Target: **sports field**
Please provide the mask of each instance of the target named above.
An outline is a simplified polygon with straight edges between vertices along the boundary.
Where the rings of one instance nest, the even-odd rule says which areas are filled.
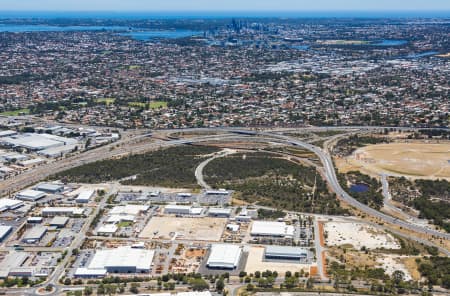
[[[437,179],[442,178],[450,179],[450,142],[436,144],[420,143],[396,143],[372,145],[358,149],[350,156],[339,162],[338,166],[346,171],[354,169],[373,175],[377,175],[384,173],[396,176],[405,176],[415,178]]]

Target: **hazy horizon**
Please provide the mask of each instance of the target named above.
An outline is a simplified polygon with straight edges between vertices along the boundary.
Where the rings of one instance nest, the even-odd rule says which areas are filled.
[[[97,12],[101,11],[108,12],[118,11],[123,12],[232,12],[240,11],[267,12],[306,12],[311,11],[320,12],[365,11],[363,12],[378,11],[394,12],[397,11],[405,12],[412,11],[416,12],[433,11],[450,11],[450,1],[446,0],[411,0],[407,1],[399,0],[369,0],[365,1],[355,0],[317,0],[313,1],[299,0],[249,0],[245,1],[237,0],[232,0],[217,2],[213,2],[209,0],[175,0],[155,1],[129,0],[125,1],[119,0],[81,0],[68,2],[59,0],[0,0],[0,11],[37,11],[68,12],[72,11],[85,12]]]

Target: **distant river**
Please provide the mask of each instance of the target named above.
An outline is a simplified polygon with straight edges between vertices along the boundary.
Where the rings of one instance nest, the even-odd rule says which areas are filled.
[[[0,24],[0,32],[13,32],[17,33],[32,32],[59,32],[82,31],[123,31],[118,35],[128,36],[136,40],[145,41],[156,38],[169,38],[167,39],[182,38],[202,34],[202,32],[187,30],[148,30],[136,28],[131,29],[125,26],[60,26],[38,25],[18,25]]]

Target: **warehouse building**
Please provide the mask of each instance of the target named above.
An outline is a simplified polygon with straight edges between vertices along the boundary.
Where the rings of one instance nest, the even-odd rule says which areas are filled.
[[[99,235],[107,235],[105,236],[111,235],[117,232],[118,228],[115,224],[105,224],[107,225],[103,225],[98,228],[97,233]]]
[[[94,196],[95,191],[93,190],[85,190],[87,191],[82,191],[77,197],[75,200],[76,203],[89,203],[90,199]]]
[[[43,192],[45,192],[51,194],[55,194],[60,193],[64,191],[64,187],[63,185],[48,183],[43,183],[38,185],[33,189]]]
[[[110,210],[109,214],[112,215],[129,215],[136,216],[142,213],[148,212],[149,206],[145,205],[135,205],[129,204],[131,205],[120,206],[116,206]]]
[[[195,207],[184,205],[166,205],[164,209],[164,213],[166,214],[185,215],[197,216],[202,214],[203,212],[203,208],[199,207]]]
[[[24,202],[19,200],[5,198],[1,198],[0,201],[0,213],[9,210],[13,210],[22,206],[23,206]]]
[[[34,202],[46,196],[46,193],[41,191],[33,190],[25,190],[20,192],[16,195],[16,197],[17,199],[25,201],[29,201]]]
[[[209,257],[207,261],[207,267],[215,269],[234,269],[238,267],[242,253],[242,249],[239,245],[223,244],[213,244],[211,248]]]
[[[69,220],[69,218],[65,217],[54,217],[50,222],[49,224],[50,226],[54,226],[58,228],[64,228],[67,224]]]
[[[109,273],[148,273],[151,271],[154,254],[153,250],[140,249],[132,248],[128,246],[124,246],[113,249],[100,250],[96,252],[86,271],[90,272],[95,271],[103,272],[104,269]],[[80,272],[78,276],[82,276]]]
[[[84,209],[75,207],[47,207],[43,209],[42,210],[42,216],[46,217],[57,216],[79,216],[83,215],[84,211]]]
[[[4,279],[10,276],[10,271],[20,267],[25,263],[29,256],[28,253],[24,252],[17,252],[13,251],[9,253],[8,253],[1,262],[0,267],[0,278]]]
[[[220,217],[227,218],[231,216],[232,210],[231,208],[210,208],[208,214],[209,216],[216,217]]]
[[[39,242],[45,235],[47,231],[47,228],[45,227],[40,226],[36,226],[32,228],[25,233],[22,239],[22,242],[30,244]]]
[[[306,259],[308,255],[308,252],[304,249],[300,247],[284,246],[278,246],[273,245],[269,246],[265,247],[264,257],[267,259],[291,260],[297,260]]]
[[[4,225],[0,226],[0,242],[3,242],[8,236],[12,231],[13,228],[10,226],[2,226]]]
[[[251,236],[261,236],[276,237],[293,238],[294,234],[294,228],[292,225],[288,225],[284,222],[278,222],[258,221],[254,221],[251,230]]]

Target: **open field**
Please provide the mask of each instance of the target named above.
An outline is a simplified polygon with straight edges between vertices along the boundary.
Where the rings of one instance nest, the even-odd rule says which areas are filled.
[[[0,113],[0,115],[5,116],[18,116],[22,114],[29,114],[30,112],[30,110],[28,109],[18,109],[20,110],[7,111]]]
[[[107,105],[114,104],[114,102],[117,100],[114,98],[100,98],[95,100],[96,103],[103,103]]]
[[[371,226],[360,223],[352,222],[342,222],[334,221],[334,222],[325,222],[325,231],[327,236],[326,240],[326,244],[331,246],[350,245],[359,250],[364,246],[368,249],[375,249],[379,248],[392,249],[401,249],[399,244],[392,235],[380,231]]]
[[[293,273],[301,270],[302,268],[306,272],[310,272],[311,264],[304,264],[289,262],[264,262],[264,247],[256,246],[250,247],[248,258],[246,263],[245,270],[248,273],[253,273],[257,271],[263,271],[267,270],[276,271],[280,274],[285,274],[286,271],[290,271]]]
[[[353,154],[342,161],[337,161],[338,168],[345,170],[357,169],[365,173],[372,175],[377,175],[384,173],[396,176],[400,175],[414,178],[431,179],[445,178],[450,180],[450,142],[437,144],[417,143],[396,143],[372,145],[358,149]]]
[[[219,241],[225,227],[227,220],[220,218],[211,218],[207,217],[203,218],[188,218],[166,217],[152,217],[139,236],[140,238],[150,238],[171,239],[175,234],[177,239],[200,241]]]

